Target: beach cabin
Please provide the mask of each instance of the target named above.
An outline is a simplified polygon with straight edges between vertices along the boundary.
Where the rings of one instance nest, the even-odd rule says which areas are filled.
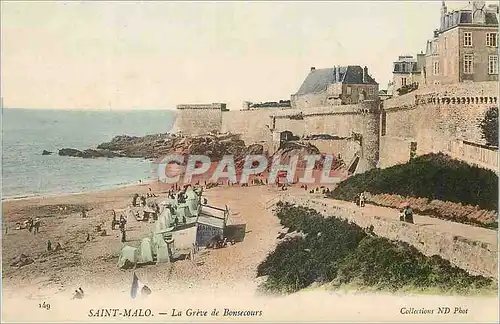
[[[203,247],[207,245],[210,241],[216,237],[223,238],[224,233],[224,229],[226,225],[229,212],[227,205],[225,209],[209,206],[203,206],[197,220],[196,242],[197,246]]]

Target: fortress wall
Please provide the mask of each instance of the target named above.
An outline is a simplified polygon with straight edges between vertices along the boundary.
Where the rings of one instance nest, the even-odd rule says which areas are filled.
[[[498,82],[494,81],[480,82],[463,83],[444,85],[432,85],[420,88],[417,90],[404,95],[391,98],[384,101],[384,109],[396,108],[400,108],[408,106],[413,106],[419,98],[434,97],[432,98],[445,97],[454,97],[458,98],[477,97],[498,97]]]
[[[410,158],[410,146],[411,140],[399,137],[387,136],[381,136],[380,139],[380,154],[379,163],[378,167],[383,168],[389,167],[398,164],[402,164],[408,162]]]
[[[389,136],[405,138],[416,138],[416,130],[415,123],[418,119],[417,111],[415,106],[407,108],[397,109],[386,111],[386,121],[385,134]]]
[[[351,139],[336,139],[332,140],[306,140],[303,142],[309,143],[317,147],[321,153],[332,154],[337,157],[340,153],[343,160],[344,158],[344,162],[348,163],[350,158],[357,152],[360,151],[360,145],[356,142]]]
[[[298,136],[325,134],[351,139],[356,133],[361,135],[362,145],[362,169],[364,170],[376,167],[379,156],[379,105],[378,101],[365,101],[356,105],[346,105],[326,107],[319,107],[309,108],[305,110],[293,109],[281,112],[275,116],[275,129],[279,131],[289,130]],[[336,149],[346,161],[350,161],[357,150],[346,143],[342,146],[330,147],[325,149]]]
[[[419,107],[419,118],[415,121],[416,133],[416,139],[418,143],[417,150],[417,154],[424,154],[428,152],[432,152],[441,151],[445,149],[449,141],[457,139],[465,140],[481,144],[485,144],[479,124],[485,113],[493,104],[427,104]]]
[[[269,128],[271,120],[270,116],[278,110],[281,109],[271,108],[261,108],[253,110],[229,111],[222,112],[222,133],[228,132],[236,134],[241,134],[241,138],[247,145],[263,141],[271,141],[271,132]]]
[[[362,129],[362,124],[361,126],[362,119],[359,114],[351,113],[338,113],[340,114],[324,115],[319,115],[305,116],[304,121],[305,133],[308,135],[323,134],[327,134],[342,137],[351,137],[353,132],[361,133]]]
[[[328,95],[326,91],[324,91],[320,93],[313,93],[301,95],[294,95],[294,99],[290,101],[292,102],[292,108],[297,109],[307,109],[310,107],[319,107],[324,106],[327,100]]]
[[[379,166],[389,166],[407,159],[406,146],[405,141],[417,141],[417,156],[433,152],[450,153],[450,145],[459,139],[479,144],[485,144],[479,124],[487,110],[491,107],[498,106],[498,82],[479,82],[477,83],[467,83],[423,88],[406,95],[387,100],[383,104],[386,117],[385,128],[385,136],[381,136],[381,151]],[[485,162],[492,160],[478,154],[475,158],[479,164],[495,165],[495,161]],[[405,148],[403,152],[391,151],[391,146]],[[467,161],[471,161],[474,157],[468,156]]]
[[[205,134],[209,132],[219,132],[222,127],[222,111],[219,109],[177,109],[178,114],[173,127],[173,132],[181,131],[184,135],[198,135]]]

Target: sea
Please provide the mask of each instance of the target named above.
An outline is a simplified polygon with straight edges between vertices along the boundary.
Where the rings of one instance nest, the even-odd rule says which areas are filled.
[[[174,110],[143,110],[121,111],[110,110],[100,111],[50,110],[3,108],[1,117],[2,155],[2,199],[7,199],[104,190],[151,180],[154,176],[152,161],[139,158],[105,158],[85,159],[58,155],[58,150],[64,148],[75,148],[81,150],[92,148],[103,142],[111,141],[114,136],[121,135],[143,136],[148,134],[165,133],[172,129],[176,114]],[[43,150],[52,151],[53,155],[42,155]]]

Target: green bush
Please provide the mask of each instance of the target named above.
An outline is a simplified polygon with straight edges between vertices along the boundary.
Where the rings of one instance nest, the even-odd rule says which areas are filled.
[[[405,164],[398,165],[384,169],[373,169],[367,172],[353,176],[342,182],[332,191],[331,197],[338,199],[352,201],[359,192],[365,191],[375,194],[394,194],[462,203],[480,207],[487,210],[498,210],[498,176],[492,171],[472,166],[439,153],[420,156]]]
[[[438,256],[426,257],[415,248],[405,243],[374,236],[355,224],[334,217],[324,218],[315,210],[280,202],[277,205],[277,214],[283,226],[303,233],[305,235],[287,239],[279,244],[258,267],[257,276],[267,276],[263,288],[270,292],[291,293],[307,287],[315,282],[322,283],[334,282],[338,284],[346,284],[353,283],[385,289],[398,289],[406,287],[428,288],[433,287],[443,290],[452,290],[466,292],[470,289],[481,288],[492,284],[491,279],[478,276],[472,276],[462,269],[453,266],[447,261]]]
[[[498,146],[498,107],[495,106],[488,109],[485,114],[479,125],[484,139],[485,139],[488,145]]]

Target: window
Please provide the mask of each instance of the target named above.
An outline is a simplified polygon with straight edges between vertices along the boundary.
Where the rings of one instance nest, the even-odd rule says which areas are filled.
[[[444,40],[444,49],[447,50],[447,37],[445,37]]]
[[[472,45],[472,33],[470,32],[465,32],[464,35],[464,46],[471,47]]]
[[[439,62],[434,62],[433,65],[433,74],[435,75],[439,75]]]
[[[490,55],[488,59],[488,73],[491,74],[498,74],[498,56],[496,55]]]
[[[464,57],[464,73],[467,74],[472,74],[473,72],[473,55],[471,54],[465,54]]]
[[[351,91],[352,91],[350,86],[349,85],[346,89],[347,95],[351,95]]]
[[[369,88],[368,91],[369,95],[373,95],[374,93],[374,88]]]
[[[406,86],[407,84],[407,80],[404,76],[401,80],[401,84],[402,86]]]
[[[495,47],[499,46],[497,44],[498,37],[497,39],[497,33],[486,33],[486,46]]]

